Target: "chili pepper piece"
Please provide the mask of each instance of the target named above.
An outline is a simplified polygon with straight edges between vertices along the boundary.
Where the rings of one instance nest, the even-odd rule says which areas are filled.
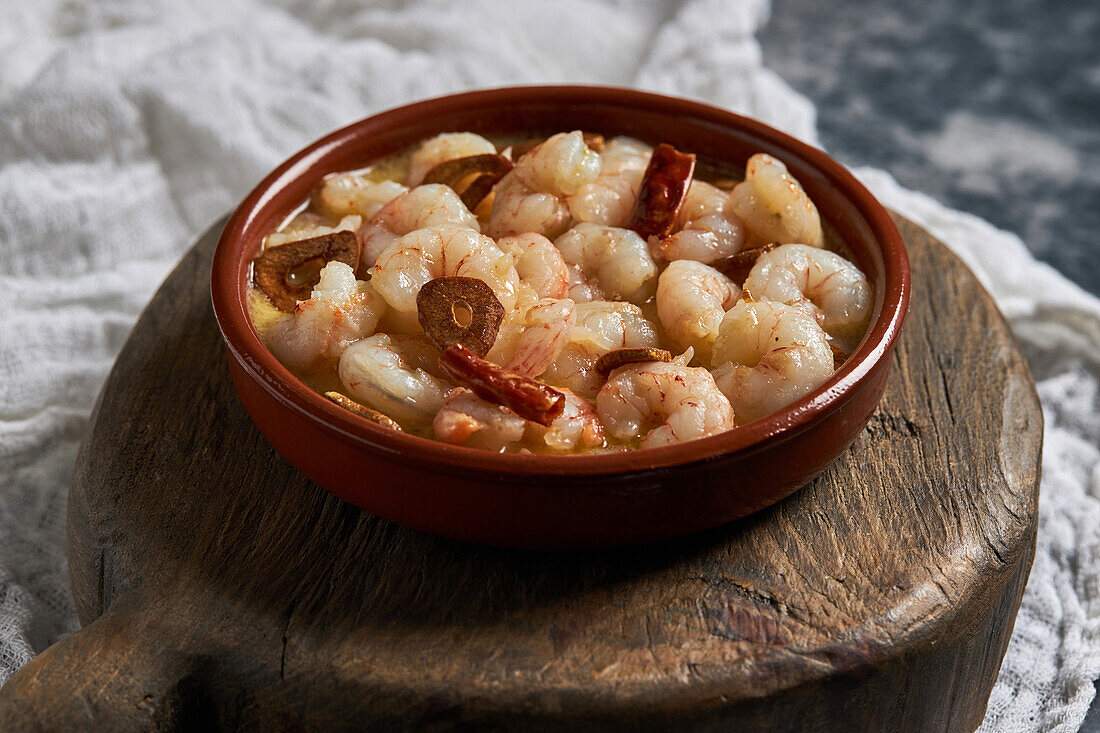
[[[508,408],[521,417],[548,427],[565,409],[565,394],[535,380],[512,373],[493,363],[482,359],[461,344],[456,344],[442,351],[439,361],[440,369],[457,382],[469,388],[478,396],[488,401]]]
[[[643,177],[631,214],[625,226],[635,231],[644,238],[652,236],[663,237],[668,235],[674,226],[677,215],[686,197],[693,175],[695,164],[695,155],[680,152],[670,145],[663,143],[655,148]]]

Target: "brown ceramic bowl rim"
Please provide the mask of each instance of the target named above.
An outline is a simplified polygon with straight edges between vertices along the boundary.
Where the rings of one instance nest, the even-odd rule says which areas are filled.
[[[910,270],[904,243],[888,212],[850,172],[822,151],[755,120],[700,102],[618,87],[564,85],[493,88],[448,95],[393,108],[351,124],[317,140],[281,164],[249,193],[226,223],[212,261],[212,307],[228,348],[246,371],[276,399],[339,438],[368,450],[442,471],[474,471],[485,474],[525,474],[549,476],[620,474],[669,468],[750,452],[808,429],[838,406],[892,350],[907,311],[910,290]],[[473,106],[521,102],[607,104],[693,118],[724,128],[739,128],[796,153],[819,172],[852,204],[865,221],[882,251],[885,281],[875,284],[878,308],[860,345],[824,385],[775,413],[720,434],[675,445],[609,453],[570,455],[503,454],[453,445],[384,428],[339,407],[295,378],[262,343],[248,313],[247,265],[256,254],[244,250],[261,211],[270,206],[275,192],[317,167],[318,162],[372,128],[399,126],[405,121]]]

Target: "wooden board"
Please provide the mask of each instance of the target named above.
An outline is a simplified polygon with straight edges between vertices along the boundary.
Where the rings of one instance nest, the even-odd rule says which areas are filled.
[[[219,227],[208,232],[172,274],[139,322],[107,382],[77,465],[68,506],[71,583],[83,628],[44,652],[0,690],[0,729],[162,730],[223,728],[308,730],[495,727],[530,730],[789,728],[807,729],[968,730],[979,724],[1007,643],[1034,552],[1042,417],[1028,370],[1005,323],[973,276],[940,244],[910,223],[898,220],[910,248],[914,277],[912,306],[882,406],[858,440],[826,473],[787,500],[748,519],[694,538],[617,551],[557,554],[488,549],[431,537],[381,521],[331,497],[292,470],[254,429],[233,393],[208,294],[209,261]]]

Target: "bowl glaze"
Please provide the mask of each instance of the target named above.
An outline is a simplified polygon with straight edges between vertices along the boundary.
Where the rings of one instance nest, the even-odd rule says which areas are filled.
[[[243,404],[262,433],[291,464],[333,494],[376,515],[419,530],[484,544],[547,549],[606,547],[674,537],[721,525],[759,510],[789,495],[827,467],[862,431],[882,396],[910,293],[909,263],[902,239],[887,212],[848,171],[819,150],[752,119],[700,103],[627,89],[583,86],[537,86],[474,91],[419,102],[373,115],[320,139],[281,164],[246,197],[225,225],[213,260],[212,303],[227,349],[231,376]],[[581,128],[609,136],[625,134],[742,167],[752,153],[767,152],[783,160],[854,255],[876,290],[871,325],[858,348],[823,386],[780,411],[720,435],[667,447],[601,455],[559,456],[500,454],[454,446],[386,429],[340,408],[296,379],[263,345],[248,315],[248,277],[264,236],[278,226],[327,173],[358,168],[436,133],[460,130],[489,135],[554,132]]]

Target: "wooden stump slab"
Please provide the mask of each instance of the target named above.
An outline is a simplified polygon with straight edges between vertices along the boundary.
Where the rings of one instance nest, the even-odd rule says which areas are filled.
[[[980,722],[1007,643],[1034,553],[1042,418],[1031,378],[1007,326],[971,273],[940,244],[909,222],[898,220],[912,259],[915,294],[882,406],[858,440],[827,472],[784,502],[737,523],[688,539],[604,552],[535,553],[477,547],[409,531],[345,505],[299,475],[262,439],[235,398],[209,302],[209,263],[220,226],[211,229],[173,273],[142,317],[106,384],[77,464],[69,502],[68,531],[71,580],[83,629],[50,647],[0,690],[0,729],[184,730],[219,728],[281,730],[504,728],[530,730],[649,729],[970,730]]]

